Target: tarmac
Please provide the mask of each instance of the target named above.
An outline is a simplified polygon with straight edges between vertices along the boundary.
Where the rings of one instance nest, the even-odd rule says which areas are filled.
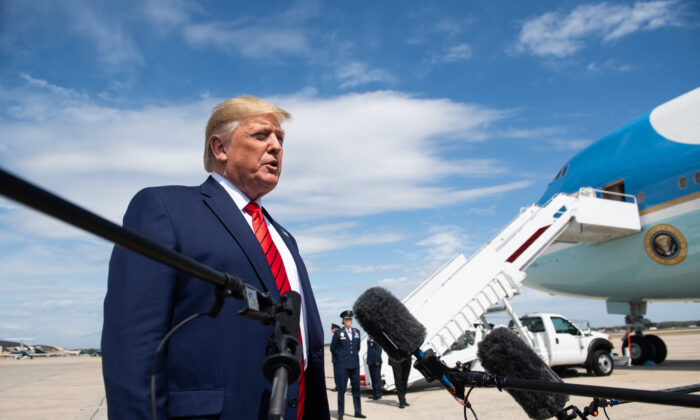
[[[81,356],[15,360],[11,359],[0,360],[0,419],[35,420],[103,420],[107,418],[100,358]],[[578,369],[577,374],[563,378],[566,383],[654,390],[700,383],[700,330],[655,332],[665,340],[669,350],[667,360],[660,365],[650,366],[617,367],[610,377],[587,376],[584,369]],[[420,381],[409,386],[407,397],[410,406],[399,410],[396,393],[385,393],[380,400],[369,400],[369,391],[363,391],[361,409],[368,419],[424,419],[455,420],[464,419],[463,407],[439,386]],[[527,415],[511,396],[495,389],[477,388],[471,394],[469,399],[479,419],[528,419]],[[607,408],[609,419],[700,419],[700,409],[631,402]],[[329,353],[326,359],[328,397],[332,418],[337,418],[337,393],[332,391],[333,381]],[[568,402],[582,409],[591,402],[592,398],[572,396]],[[346,419],[351,419],[354,411],[350,392],[345,392]],[[620,347],[619,337],[615,336],[613,341],[618,352]],[[474,419],[472,412],[468,411],[468,419]],[[602,410],[599,418],[606,418]]]

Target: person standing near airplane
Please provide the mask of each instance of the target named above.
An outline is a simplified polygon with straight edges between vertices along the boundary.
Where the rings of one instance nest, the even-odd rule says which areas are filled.
[[[372,399],[375,400],[380,399],[382,394],[381,368],[382,362],[382,350],[373,339],[372,337],[368,337],[367,342],[367,360],[373,391]]]
[[[353,417],[360,418],[367,418],[361,412],[359,365],[359,354],[361,343],[360,335],[358,329],[352,327],[353,317],[354,316],[352,310],[346,310],[341,313],[343,327],[337,330],[333,336],[330,347],[331,352],[336,361],[337,371],[336,384],[338,392],[338,419],[342,420],[344,412],[344,395],[347,385],[348,378],[350,379],[355,413]]]
[[[332,360],[334,377],[334,387],[332,390],[333,392],[337,392],[337,380],[338,376],[337,369],[337,362],[334,352],[330,355],[332,356]],[[340,326],[332,322],[331,327],[331,335],[333,336],[335,333],[340,327]]]
[[[287,112],[266,101],[248,96],[241,96],[224,101],[215,107],[205,129],[204,167],[211,174],[202,185],[194,187],[172,186],[143,189],[133,198],[124,217],[125,227],[211,267],[238,277],[277,300],[288,289],[301,294],[300,336],[302,347],[302,376],[288,388],[285,419],[329,419],[323,362],[324,342],[320,318],[307,272],[294,239],[261,205],[261,198],[277,186],[282,167],[284,133],[280,124],[291,116]],[[179,322],[196,313],[209,311],[216,286],[117,246],[110,260],[108,286],[104,307],[104,323],[102,339],[104,381],[110,419],[151,419],[150,400],[150,379],[154,353],[161,339]],[[155,392],[158,418],[267,419],[271,385],[262,375],[265,348],[273,328],[239,316],[242,302],[229,299],[217,318],[199,317],[173,334],[159,364]]]
[[[396,390],[399,401],[399,408],[403,409],[411,404],[406,401],[406,397],[408,378],[410,374],[411,366],[411,358],[401,362],[395,361],[389,357],[389,363],[392,368]]]

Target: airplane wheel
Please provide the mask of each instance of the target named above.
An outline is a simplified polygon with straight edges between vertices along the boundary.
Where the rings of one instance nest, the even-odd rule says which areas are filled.
[[[608,351],[602,350],[598,350],[593,353],[591,366],[593,371],[596,376],[606,376],[610,375],[613,371],[613,361]]]
[[[645,361],[650,360],[653,353],[653,348],[649,342],[645,340],[643,336],[635,335],[631,337],[631,348],[629,353],[631,358],[632,365],[642,365]],[[625,341],[623,345],[623,349],[627,348],[627,342]]]
[[[644,341],[648,342],[653,349],[653,355],[651,358],[656,364],[660,364],[666,359],[667,353],[667,348],[663,340],[657,336],[653,335],[644,335]]]

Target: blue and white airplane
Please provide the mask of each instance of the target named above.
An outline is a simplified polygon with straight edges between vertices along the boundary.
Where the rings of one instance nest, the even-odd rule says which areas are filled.
[[[626,315],[625,321],[635,333],[631,338],[630,351],[633,363],[641,364],[649,360],[659,363],[665,359],[667,350],[662,340],[655,335],[641,335],[650,322],[644,318],[647,301],[699,301],[700,294],[700,87],[657,107],[652,111],[632,121],[594,143],[573,157],[557,174],[538,203],[543,205],[556,193],[574,193],[584,186],[633,196],[637,199],[642,229],[640,233],[593,245],[589,244],[553,243],[527,270],[526,285],[547,292],[571,296],[606,300],[608,313]],[[625,200],[624,196],[610,194],[605,198]],[[628,346],[625,337],[622,348]]]

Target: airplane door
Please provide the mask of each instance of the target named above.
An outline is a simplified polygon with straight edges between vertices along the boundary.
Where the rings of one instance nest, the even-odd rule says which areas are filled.
[[[558,317],[550,317],[556,333],[553,344],[552,359],[552,365],[579,364],[586,358],[583,354],[582,341],[583,337],[581,331],[574,325],[566,319]]]

